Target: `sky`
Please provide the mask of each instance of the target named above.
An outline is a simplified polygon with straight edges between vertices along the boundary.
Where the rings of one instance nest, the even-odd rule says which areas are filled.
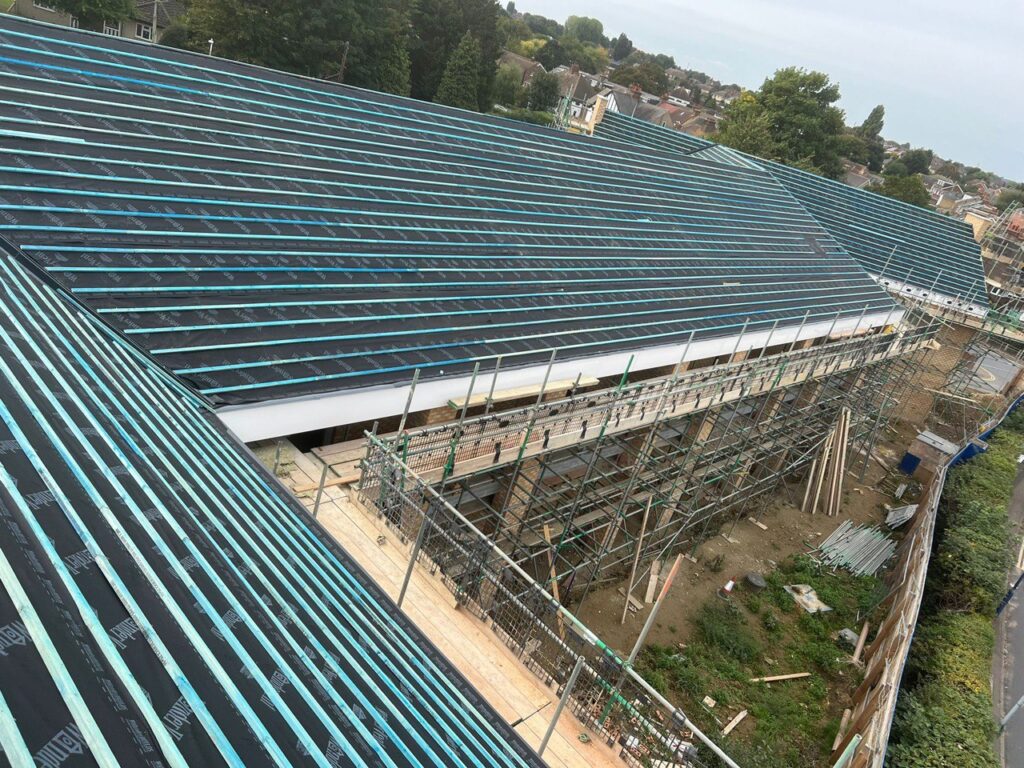
[[[600,18],[610,38],[624,32],[643,51],[672,54],[680,67],[700,70],[721,81],[755,89],[777,69],[793,65],[825,72],[840,85],[848,125],[859,124],[875,104],[883,103],[886,110],[884,137],[934,150],[939,156],[978,166],[1014,180],[1024,181],[1024,5],[1021,0],[842,0],[537,0],[516,0],[517,11],[537,13],[563,22],[570,14]]]

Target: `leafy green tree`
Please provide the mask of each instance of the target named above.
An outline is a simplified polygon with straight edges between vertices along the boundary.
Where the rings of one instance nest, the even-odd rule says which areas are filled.
[[[544,72],[537,72],[532,77],[527,90],[527,108],[532,111],[546,111],[554,108],[558,102],[560,81],[556,75]]]
[[[1024,188],[1018,186],[1017,188],[1005,189],[1000,192],[996,200],[995,205],[1001,211],[1005,211],[1014,201],[1024,206]]]
[[[457,0],[460,7],[463,29],[471,33],[478,43],[480,50],[478,77],[478,110],[484,112],[489,111],[493,103],[493,87],[497,69],[497,61],[501,52],[498,41],[497,24],[500,8],[496,0]]]
[[[908,176],[910,173],[906,165],[902,160],[897,158],[885,165],[883,174],[898,177]]]
[[[905,152],[901,159],[911,174],[924,174],[928,173],[933,156],[932,150],[917,148]]]
[[[556,38],[563,34],[564,30],[561,24],[558,22],[540,15],[525,13],[522,17],[528,26],[536,33],[548,36],[552,38]]]
[[[377,63],[376,89],[402,96],[409,96],[411,91],[411,67],[409,54],[404,40],[396,36],[390,44],[384,48]]]
[[[607,41],[604,35],[604,25],[599,21],[588,16],[570,16],[565,22],[565,34],[575,38],[581,42],[596,45],[604,45]]]
[[[627,37],[625,33],[621,33],[614,41],[611,48],[611,58],[616,61],[621,61],[631,54],[634,49],[632,41]]]
[[[88,28],[97,27],[105,20],[114,21],[123,21],[132,17],[135,10],[135,4],[133,0],[49,0],[51,5],[77,18],[82,25]]]
[[[467,31],[449,60],[440,81],[434,101],[451,106],[475,111],[479,105],[479,75],[481,54],[479,44],[471,32]]]
[[[549,40],[535,54],[534,59],[548,70],[553,69],[558,66],[570,64],[569,56],[558,40]]]
[[[856,129],[856,133],[860,136],[866,139],[876,139],[880,137],[884,124],[885,109],[883,105],[876,105],[862,124]]]
[[[824,74],[793,67],[779,70],[752,95],[752,99],[738,99],[726,109],[721,140],[731,146],[750,143],[752,120],[760,115],[767,116],[754,124],[759,127],[755,134],[761,137],[764,124],[769,127],[770,141],[764,142],[765,150],[772,152],[768,157],[836,179],[842,174],[838,137],[844,132],[843,112],[834,105],[840,98],[839,88]],[[741,121],[747,124],[737,130],[732,126]]]
[[[495,81],[494,98],[495,103],[507,106],[517,105],[521,100],[522,86],[522,76],[519,70],[512,66],[506,65],[499,68]]]
[[[412,70],[411,92],[413,97],[424,100],[431,100],[434,96],[448,60],[464,32],[461,22],[457,0],[417,0],[412,19],[413,32],[410,47]]]
[[[501,14],[497,20],[497,36],[499,47],[519,52],[521,42],[532,38],[533,32],[521,18],[516,18]]]
[[[654,54],[652,58],[655,64],[663,69],[676,68],[676,63],[673,56],[663,54]]]
[[[743,92],[727,109],[728,120],[717,138],[720,142],[736,149],[762,158],[775,160],[780,159],[780,151],[773,134],[771,116],[758,102],[756,96],[750,92]],[[694,87],[691,98],[691,104],[699,104],[700,88]]]
[[[838,149],[840,156],[848,159],[852,162],[866,164],[868,160],[868,142],[862,137],[854,133],[846,133],[838,136]]]
[[[608,65],[609,57],[606,49],[591,44],[585,43],[570,35],[564,35],[559,39],[559,44],[565,56],[566,61],[561,63],[571,64],[575,63],[584,71],[595,73],[603,71]],[[550,69],[546,64],[545,68]]]
[[[630,85],[636,82],[645,91],[659,96],[668,89],[668,80],[664,70],[652,61],[646,63],[628,66],[619,66],[612,74],[610,79],[614,82],[623,85]]]
[[[919,174],[899,176],[889,174],[885,176],[882,185],[871,186],[871,190],[883,195],[925,208],[930,207],[930,196]]]

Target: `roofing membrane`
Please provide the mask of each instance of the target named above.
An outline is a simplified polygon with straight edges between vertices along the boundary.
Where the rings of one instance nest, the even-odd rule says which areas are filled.
[[[5,248],[0,249],[0,758],[12,766],[285,766],[538,766],[543,764],[404,617],[366,575],[279,485],[223,430],[204,402]]]
[[[761,159],[715,143],[618,114],[607,113],[595,130],[597,136],[647,148],[656,153],[673,152],[690,158],[703,157],[766,170],[872,275],[888,278],[895,284],[906,283],[939,292],[986,308],[987,300],[980,249],[969,224],[929,210],[772,161]]]
[[[4,17],[0,21],[0,232],[164,366],[217,404],[238,404],[399,382],[467,372],[502,357],[502,367],[546,363],[553,348],[563,360],[713,337],[801,322],[890,310],[893,305],[842,247],[772,175],[759,168],[575,136],[517,122],[273,72],[218,59]]]

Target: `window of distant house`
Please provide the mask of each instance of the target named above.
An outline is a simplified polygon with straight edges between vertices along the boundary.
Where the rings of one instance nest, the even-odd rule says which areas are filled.
[[[103,24],[103,34],[111,36],[120,36],[121,32],[121,25],[119,21],[118,22],[104,21]]]
[[[44,0],[33,0],[33,6],[42,10],[52,12],[56,12],[57,8],[51,3],[47,2]]]
[[[71,16],[70,19],[70,26],[73,28],[80,28],[80,23],[77,17]]]
[[[138,22],[136,26],[136,33],[137,37],[146,40],[153,40],[153,28],[151,24]]]

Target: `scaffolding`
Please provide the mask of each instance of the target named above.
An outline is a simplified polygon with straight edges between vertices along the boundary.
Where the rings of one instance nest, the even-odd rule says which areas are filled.
[[[887,323],[859,332],[772,347],[770,337],[763,348],[678,366],[669,375],[628,384],[625,374],[615,387],[546,402],[541,395],[532,406],[466,418],[465,407],[456,422],[396,433],[384,442],[408,470],[435,488],[447,504],[460,511],[503,554],[566,605],[579,605],[596,585],[617,577],[634,561],[638,581],[650,576],[651,565],[678,551],[692,554],[700,543],[745,516],[758,519],[763,511],[757,501],[813,460],[843,407],[851,411],[850,446],[865,467],[875,436],[891,415],[940,324],[931,316],[909,309],[898,323]],[[375,486],[364,470],[363,493]]]

